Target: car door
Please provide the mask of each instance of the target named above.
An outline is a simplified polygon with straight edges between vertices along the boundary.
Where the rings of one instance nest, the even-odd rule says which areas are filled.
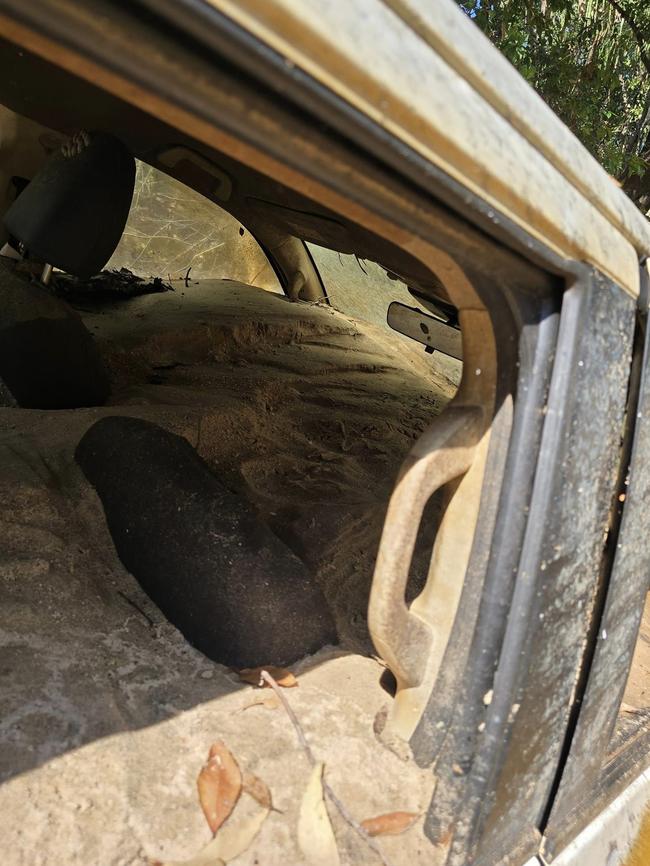
[[[138,101],[172,128],[230,154],[302,191],[322,218],[384,242],[394,255],[408,255],[435,274],[458,312],[463,337],[464,379],[452,408],[431,423],[398,473],[377,561],[368,617],[376,645],[395,673],[398,689],[382,735],[389,746],[432,770],[437,784],[425,824],[434,857],[445,863],[520,863],[538,852],[575,730],[576,706],[601,606],[605,555],[603,541],[617,497],[629,386],[638,338],[639,257],[650,245],[649,237],[575,142],[566,145],[560,121],[540,115],[551,131],[546,151],[535,139],[528,91],[512,107],[507,101],[522,85],[511,69],[501,85],[487,75],[479,85],[474,64],[500,63],[447,3],[436,4],[440,19],[418,18],[411,3],[362,0],[348,4],[297,2],[138,2],[128,7],[94,0],[88,5],[37,0],[28,6],[7,0],[2,5],[5,37],[92,80],[125,101]],[[446,499],[424,592],[410,607],[404,602],[410,559],[427,503],[441,489]]]
[[[634,782],[650,762],[650,713],[643,683],[647,684],[647,671],[640,658],[635,658],[635,647],[648,641],[647,626],[641,627],[650,581],[650,554],[645,540],[648,534],[648,498],[650,494],[648,463],[649,340],[647,324],[648,273],[646,264],[642,265],[640,299],[625,431],[622,439],[617,491],[606,541],[600,582],[570,723],[565,738],[562,763],[558,770],[554,794],[548,805],[543,844],[544,857],[551,863],[567,844]],[[613,811],[613,823],[620,824],[613,832],[614,847],[624,852],[628,834],[638,825],[621,800],[618,822]],[[645,783],[645,801],[650,800],[650,791]],[[636,677],[640,687],[633,687]]]

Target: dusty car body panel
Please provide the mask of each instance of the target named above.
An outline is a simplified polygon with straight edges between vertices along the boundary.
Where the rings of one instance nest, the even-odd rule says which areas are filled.
[[[650,250],[650,231],[623,194],[450,2],[435,2],[429,11],[410,2],[249,0],[143,4],[175,21],[172,8],[196,12],[206,38],[227,40],[205,10],[225,18],[254,43],[259,56],[240,59],[231,43],[236,69],[250,71],[266,52],[277,73],[272,88],[281,101],[284,86],[294,88],[325,126],[336,115],[346,141],[333,144],[280,113],[260,113],[249,92],[224,95],[188,50],[181,61],[154,46],[174,44],[163,36],[133,64],[108,41],[128,46],[127,29],[93,20],[91,14],[66,0],[48,21],[49,36],[15,20],[4,19],[5,32],[18,43],[114,93],[205,145],[266,173],[386,241],[403,247],[438,274],[460,311],[467,371],[456,407],[479,411],[481,424],[460,467],[448,524],[440,530],[436,553],[448,576],[458,576],[443,628],[447,641],[425,665],[426,682],[417,695],[417,715],[403,721],[415,702],[398,699],[392,727],[409,741],[421,763],[435,766],[439,784],[426,827],[446,863],[520,863],[540,848],[546,815],[561,766],[593,618],[603,532],[616,486],[617,443],[623,429],[639,283],[639,259]],[[421,515],[427,492],[455,475],[440,471],[442,447],[458,447],[457,430],[445,437],[439,425],[414,450],[401,478],[424,457],[421,487],[386,525],[393,552],[409,552],[404,537]],[[395,162],[371,168],[349,144],[354,121],[365,129],[373,157],[389,138]],[[394,565],[380,573],[374,592],[380,613],[392,613],[401,592],[383,592],[396,573]],[[410,667],[394,644],[388,623],[386,653],[397,670],[402,694],[412,688]],[[397,155],[412,168],[412,187],[398,185]],[[424,620],[435,612],[424,596],[409,614]],[[455,209],[437,189],[455,182]],[[591,422],[596,402],[605,407],[595,426]],[[107,45],[91,42],[105,27]],[[454,690],[459,681],[468,687],[461,696]],[[52,14],[53,3],[37,2]]]
[[[650,582],[650,552],[647,545],[640,541],[648,536],[648,502],[650,498],[650,475],[647,470],[650,459],[650,334],[647,329],[637,335],[638,342],[644,341],[643,352],[639,346],[631,375],[630,390],[633,396],[628,409],[627,426],[635,431],[623,437],[624,458],[621,462],[625,476],[622,480],[619,508],[625,505],[620,526],[608,539],[606,556],[611,560],[611,576],[606,597],[599,600],[602,611],[598,621],[589,676],[574,734],[546,828],[545,849],[547,856],[557,855],[577,831],[581,831],[612,797],[619,794],[635,775],[648,749],[648,732],[643,731],[627,745],[627,760],[616,760],[616,750],[603,765],[602,755],[608,753],[608,745],[614,737],[618,711],[622,701]],[[644,267],[642,274],[643,295],[647,296],[648,275]]]
[[[558,866],[578,866],[603,863],[609,866],[632,866],[644,862],[648,850],[650,819],[650,771],[646,770],[639,776],[587,826],[560,851],[551,861]],[[551,858],[551,852],[546,852],[534,859],[532,866],[544,866],[547,857]]]
[[[288,63],[301,68],[492,205],[564,257],[591,262],[633,295],[638,293],[638,254],[650,253],[650,230],[629,200],[551,112],[498,53],[450,0],[435,0],[425,12],[409,3],[379,3],[368,0],[342,6],[334,0],[327,2],[209,0],[216,7],[280,53]],[[493,68],[486,84],[477,88],[483,68]]]
[[[465,18],[454,3],[441,2],[423,3],[412,0],[384,0],[403,19],[442,57],[553,165],[626,237],[639,252],[648,252],[648,223],[620,190],[572,132],[563,124],[539,95],[515,72],[510,64],[476,28],[468,28]]]

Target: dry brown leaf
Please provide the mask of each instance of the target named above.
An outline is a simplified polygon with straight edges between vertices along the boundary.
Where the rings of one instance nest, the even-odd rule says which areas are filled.
[[[219,828],[231,813],[240,795],[242,784],[241,772],[235,759],[222,741],[218,741],[213,744],[210,750],[207,763],[203,766],[197,779],[197,785],[200,803],[211,831],[215,834]]]
[[[260,830],[270,810],[265,808],[260,808],[253,815],[234,823],[229,822],[204,848],[188,861],[171,861],[164,863],[157,863],[157,866],[222,866],[246,851]]]
[[[367,819],[361,822],[361,826],[370,836],[391,835],[397,835],[405,831],[411,827],[420,816],[420,813],[415,813],[400,811],[396,811]]]
[[[264,669],[270,674],[279,685],[285,688],[289,688],[298,686],[298,681],[294,674],[288,670],[284,668],[273,666],[262,666],[250,669],[245,669],[238,671],[238,675],[241,681],[254,685],[260,686],[261,682],[261,673]],[[269,688],[268,683],[262,683],[263,687]]]
[[[269,810],[273,810],[272,796],[270,790],[264,781],[254,774],[246,771],[243,775],[242,789],[257,801],[260,805]]]
[[[260,830],[270,811],[264,808],[260,808],[251,816],[235,824],[229,823],[199,855],[204,858],[197,862],[193,861],[185,866],[210,866],[215,858],[228,862],[243,853],[250,845]]]
[[[299,846],[307,861],[314,866],[339,866],[340,862],[338,850],[335,838],[323,798],[322,777],[324,766],[321,762],[314,766],[306,789],[301,802],[298,825],[298,840]]]

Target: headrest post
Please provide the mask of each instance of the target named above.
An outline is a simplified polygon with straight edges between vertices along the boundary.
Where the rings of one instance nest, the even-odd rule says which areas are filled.
[[[53,266],[46,263],[43,268],[41,273],[40,280],[41,284],[48,286],[50,282],[53,270]]]

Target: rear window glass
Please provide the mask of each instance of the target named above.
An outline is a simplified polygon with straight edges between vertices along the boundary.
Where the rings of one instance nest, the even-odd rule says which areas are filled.
[[[331,305],[340,311],[354,318],[364,320],[388,329],[387,318],[388,307],[392,301],[398,301],[411,307],[417,306],[417,301],[409,292],[404,282],[389,277],[384,269],[374,262],[359,258],[352,254],[344,254],[310,243],[306,243],[322,279]]]
[[[252,235],[231,215],[211,201],[180,182],[149,165],[138,160],[133,200],[125,230],[118,246],[106,267],[110,269],[126,268],[141,277],[159,277],[168,282],[184,278],[189,269],[191,279],[231,279],[276,292],[282,291],[275,273],[261,248]]]

